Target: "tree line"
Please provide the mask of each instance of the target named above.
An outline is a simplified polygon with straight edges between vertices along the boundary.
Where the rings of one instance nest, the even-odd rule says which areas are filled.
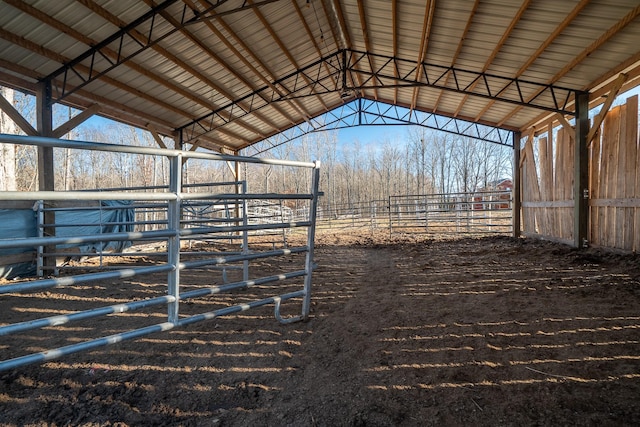
[[[499,179],[511,177],[513,153],[511,148],[433,130],[417,126],[406,127],[404,138],[399,141],[384,140],[373,144],[364,145],[358,140],[340,142],[338,131],[330,131],[307,135],[292,143],[277,145],[278,140],[260,143],[253,149],[260,152],[268,147],[267,143],[276,147],[268,151],[270,156],[282,159],[321,160],[321,172],[320,187],[324,194],[321,204],[329,210],[333,207],[358,206],[374,201],[387,201],[389,196],[402,195],[444,194],[455,192],[472,192],[482,188],[488,188]],[[248,181],[255,190],[266,192],[301,192],[310,181],[310,171],[300,170],[294,172],[275,168],[260,171],[257,167],[248,171]]]
[[[386,200],[393,195],[409,195],[474,191],[512,174],[512,149],[456,135],[439,132],[416,126],[408,126],[400,140],[383,140],[364,145],[359,140],[341,141],[339,131],[325,131],[307,135],[285,144],[280,144],[277,136],[245,150],[239,154],[246,155],[273,147],[261,156],[302,161],[321,160],[320,190],[324,192],[322,203],[327,208],[334,206],[354,206],[377,200]],[[54,150],[55,174],[55,189],[61,190],[96,189],[166,185],[168,178],[168,161],[163,157],[76,150],[58,148]],[[310,170],[273,166],[244,165],[240,169],[242,179],[247,179],[249,191],[253,193],[303,193],[309,190]],[[0,144],[0,190],[32,191],[37,189],[37,151],[35,147]],[[81,125],[64,138],[110,143],[143,146],[157,146],[150,133],[112,122],[101,121],[99,125]],[[185,165],[183,181],[189,183],[233,181],[232,170],[223,162],[207,162],[191,159]],[[34,103],[32,97],[3,88],[2,93],[29,121],[34,122]],[[62,123],[79,112],[57,105],[54,109],[54,122]],[[18,129],[4,114],[0,114],[0,132],[5,133],[18,133]]]

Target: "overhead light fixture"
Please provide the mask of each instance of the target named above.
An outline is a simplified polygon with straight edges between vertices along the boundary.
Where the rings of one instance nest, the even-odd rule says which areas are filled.
[[[340,98],[342,99],[346,99],[350,98],[355,95],[354,94],[353,91],[347,88],[343,88],[340,92]]]

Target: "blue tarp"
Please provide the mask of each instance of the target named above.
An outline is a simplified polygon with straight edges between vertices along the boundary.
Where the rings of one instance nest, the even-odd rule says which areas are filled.
[[[32,209],[22,210],[14,210],[0,209],[0,239],[5,240],[11,240],[29,237],[37,237],[37,223],[36,214]],[[10,278],[33,275],[36,271],[35,258],[35,251],[31,248],[14,248],[10,249],[0,249],[0,256],[21,254],[22,253],[34,253],[33,262],[19,263],[0,266],[0,278]]]
[[[132,203],[128,201],[102,201],[101,205],[107,207],[122,207],[122,209],[102,209],[57,211],[55,215],[55,223],[61,226],[56,228],[56,236],[63,237],[133,231],[133,224],[135,217],[134,208],[125,208]],[[35,210],[14,210],[0,209],[0,239],[18,239],[37,236],[37,216]],[[36,274],[35,253],[33,248],[15,248],[13,249],[0,249],[0,256],[24,253],[34,253],[33,261],[7,265],[0,265],[0,278],[11,278],[28,276]],[[78,247],[81,252],[120,251],[132,245],[130,241],[114,241],[112,242],[96,242],[87,244],[67,245],[58,245],[59,249]],[[130,224],[108,224],[126,222]]]

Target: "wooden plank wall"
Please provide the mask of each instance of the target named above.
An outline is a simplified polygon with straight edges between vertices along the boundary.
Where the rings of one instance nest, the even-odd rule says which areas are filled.
[[[631,251],[640,251],[640,170],[640,149],[638,145],[638,96],[627,98],[626,104],[614,107],[608,112],[598,133],[590,147],[590,197],[590,215],[591,219],[589,240],[595,245]]]
[[[522,150],[521,158],[522,188],[522,213],[523,219],[522,223],[524,232],[531,232],[537,229],[537,223],[536,219],[537,209],[535,206],[540,199],[540,192],[538,178],[532,145],[532,141],[531,137]]]
[[[640,148],[638,138],[638,96],[628,98],[624,105],[616,106],[609,111],[589,147],[589,184],[590,206],[589,241],[592,245],[640,252]],[[536,235],[573,244],[573,228],[574,206],[573,199],[574,137],[572,132],[560,127],[555,134],[550,127],[546,133],[539,136],[534,148],[533,138],[527,142],[521,154],[523,234]]]
[[[537,235],[569,243],[573,240],[573,160],[574,140],[573,135],[561,128],[554,134],[552,129],[548,129],[546,135],[541,135],[537,140],[537,155],[535,155],[532,141],[528,141],[523,150],[524,161],[522,170],[523,194],[523,230],[525,235]]]

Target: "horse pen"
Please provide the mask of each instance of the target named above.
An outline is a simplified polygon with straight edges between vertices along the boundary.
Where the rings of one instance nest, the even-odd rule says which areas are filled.
[[[640,6],[638,0],[116,0],[1,0],[0,5],[0,426],[399,426],[640,425],[640,154],[638,96],[640,92]]]

